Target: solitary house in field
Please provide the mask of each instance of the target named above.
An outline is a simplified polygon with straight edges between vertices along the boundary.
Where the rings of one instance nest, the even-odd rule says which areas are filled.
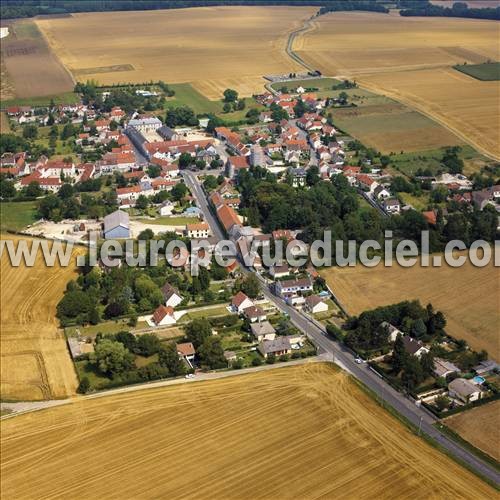
[[[104,217],[104,239],[111,239],[130,238],[130,231],[129,216],[125,211],[118,210]]]

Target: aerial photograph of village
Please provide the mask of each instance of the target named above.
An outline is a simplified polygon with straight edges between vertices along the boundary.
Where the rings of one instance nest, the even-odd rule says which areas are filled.
[[[493,499],[500,494],[500,0],[0,0],[0,500],[77,499],[105,500],[180,499]]]

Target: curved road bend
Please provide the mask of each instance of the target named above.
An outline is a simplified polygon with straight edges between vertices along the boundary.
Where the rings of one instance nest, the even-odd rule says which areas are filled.
[[[433,439],[449,453],[478,473],[496,484],[500,484],[500,474],[491,466],[440,432],[433,424],[437,422],[436,418],[425,410],[417,406],[404,396],[391,387],[365,364],[357,364],[352,353],[339,343],[329,338],[324,327],[310,318],[298,312],[272,293],[266,283],[263,289],[264,296],[282,311],[288,314],[293,324],[312,339],[319,349],[320,353],[332,356],[334,361],[349,372],[377,395],[380,400],[394,409],[424,433]],[[226,239],[218,223],[210,210],[206,197],[199,180],[195,174],[191,172],[184,171],[183,176],[205,217],[205,221],[209,223],[213,234],[219,240]],[[241,267],[244,273],[251,273],[242,263]],[[257,274],[260,280],[264,283],[264,278]]]

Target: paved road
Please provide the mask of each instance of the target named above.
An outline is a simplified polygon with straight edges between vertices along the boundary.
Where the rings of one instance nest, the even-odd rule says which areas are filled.
[[[433,415],[415,404],[403,395],[392,388],[365,364],[356,364],[354,355],[344,346],[334,341],[328,337],[324,326],[307,316],[295,310],[278,297],[273,294],[262,276],[256,274],[263,284],[263,293],[268,300],[273,303],[282,311],[288,314],[292,323],[308,336],[318,347],[320,354],[332,356],[334,362],[348,371],[378,396],[381,401],[394,409],[423,432],[431,437],[455,457],[465,463],[471,468],[495,483],[500,485],[500,474],[489,465],[444,435],[433,424],[438,420]],[[218,222],[210,210],[204,192],[196,175],[191,172],[183,172],[184,178],[212,230],[213,235],[220,240],[225,238]],[[241,268],[244,273],[251,273],[241,262]]]

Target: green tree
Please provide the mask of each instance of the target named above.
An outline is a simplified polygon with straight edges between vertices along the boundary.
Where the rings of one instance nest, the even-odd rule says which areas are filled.
[[[434,371],[434,355],[430,352],[421,355],[420,360],[420,362],[422,369],[424,377],[428,377],[432,375]]]
[[[16,196],[16,191],[15,187],[14,182],[7,179],[3,176],[0,179],[0,197],[3,199],[12,198]]]
[[[147,197],[145,195],[141,194],[142,195],[139,195],[136,201],[136,208],[140,210],[146,210],[149,205],[149,201]]]
[[[420,338],[425,335],[426,335],[427,331],[426,325],[425,324],[422,318],[419,318],[413,322],[411,329],[411,335],[416,338]]]
[[[195,319],[187,325],[185,330],[187,339],[193,344],[196,349],[201,346],[206,339],[212,336],[212,328],[209,321],[205,318],[198,318],[200,319]]]
[[[250,273],[243,281],[241,285],[241,289],[247,296],[251,298],[255,298],[259,295],[261,290],[260,287],[260,283],[258,279],[254,273]]]
[[[418,358],[414,356],[409,356],[406,361],[404,366],[403,371],[401,378],[402,382],[404,386],[408,391],[413,391],[424,379],[424,374],[420,362]]]
[[[171,191],[172,199],[175,201],[181,201],[188,193],[188,189],[184,183],[179,182],[173,187]]]
[[[202,364],[212,369],[216,369],[223,368],[227,366],[226,360],[224,356],[224,351],[222,346],[221,341],[218,337],[211,336],[206,338],[201,345],[197,350],[198,355]]]
[[[225,102],[223,106],[223,111],[224,113],[228,113],[232,111],[232,107],[230,103],[229,102]]]
[[[179,165],[180,169],[184,169],[188,167],[192,164],[193,160],[190,154],[191,153],[183,152],[179,157]]]
[[[170,343],[159,350],[159,361],[160,365],[168,369],[169,374],[173,376],[180,376],[186,374],[186,367],[185,363],[181,360],[177,352],[176,343]]]
[[[38,136],[38,127],[35,125],[31,124],[23,127],[23,138],[30,140],[35,140]]]
[[[161,347],[160,339],[154,334],[143,334],[138,336],[137,345],[137,353],[143,356],[148,357],[158,353]]]
[[[102,339],[96,344],[94,353],[90,354],[89,361],[96,366],[99,371],[104,374],[112,377],[123,373],[132,369],[134,365],[134,355],[119,342],[108,339]]]
[[[67,200],[73,196],[74,194],[74,189],[72,185],[67,183],[64,183],[61,187],[58,193],[58,197],[62,199],[63,200]]]
[[[450,399],[444,395],[439,395],[434,401],[436,408],[441,412],[449,407],[450,403]]]
[[[305,104],[302,99],[299,99],[294,107],[294,113],[297,118],[299,118],[303,116],[307,111],[307,108]]]
[[[393,370],[396,374],[399,373],[404,366],[407,359],[408,355],[405,349],[403,341],[403,338],[399,333],[394,343],[393,351],[392,356],[391,363]]]
[[[223,98],[224,102],[229,103],[237,101],[238,97],[238,92],[235,90],[227,88],[223,93]]]
[[[40,186],[38,182],[34,181],[30,182],[25,191],[25,195],[28,197],[35,198],[40,196],[43,194],[43,190]]]
[[[150,228],[144,229],[146,230],[141,231],[137,237],[138,240],[142,240],[147,241],[154,239],[154,233]]]
[[[90,382],[88,377],[87,376],[83,376],[77,388],[77,392],[80,394],[86,394],[90,389]]]

